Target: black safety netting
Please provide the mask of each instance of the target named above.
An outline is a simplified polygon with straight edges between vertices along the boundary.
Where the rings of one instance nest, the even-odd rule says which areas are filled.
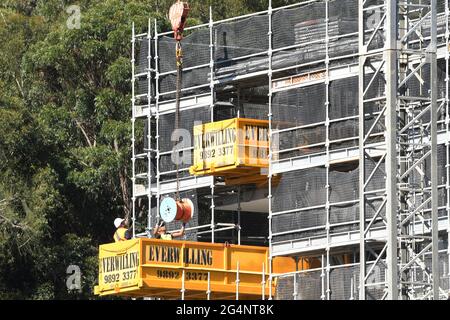
[[[279,160],[293,158],[310,154],[313,154],[325,151],[326,128],[323,124],[305,129],[297,129],[273,134],[272,139],[277,142],[274,145],[279,147],[280,152],[276,154]]]
[[[374,7],[369,10],[365,10],[364,15],[364,43],[367,47],[367,50],[372,51],[372,50],[381,49],[384,47],[386,39],[385,40],[384,29],[385,24],[383,22],[380,26],[380,22],[385,14],[385,9],[382,7]]]
[[[320,300],[322,296],[322,283],[321,270],[315,270],[303,273],[287,276],[282,276],[277,279],[277,283],[276,300],[294,300],[294,292],[297,292],[297,300]],[[295,283],[297,287],[295,291]],[[294,276],[296,278],[294,281]]]
[[[295,299],[302,300],[359,300],[359,265],[350,265],[352,266],[331,267],[329,274],[329,281],[325,270],[314,270],[298,273],[294,275],[288,275],[277,278],[277,289],[276,300],[291,300]],[[382,298],[384,291],[384,285],[374,287],[370,288],[368,294],[368,299]],[[381,281],[384,277],[382,268],[375,267],[373,274],[369,277],[369,281],[374,282],[378,280]],[[296,293],[296,298],[293,294]]]
[[[325,151],[326,133],[327,129],[325,125],[327,107],[326,100],[326,87],[323,83],[274,93],[272,102],[273,110],[273,130],[280,130],[302,126],[302,128],[282,132],[274,134],[274,139],[278,140],[279,154],[278,159],[283,159],[306,155]],[[329,88],[329,110],[328,115],[331,121],[329,125],[330,150],[354,147],[358,145],[359,125],[359,111],[358,90],[354,89],[359,86],[358,77],[331,80]],[[381,74],[372,79],[373,74],[368,74],[366,78],[366,85],[371,84],[366,93],[367,100],[384,95],[385,83]],[[383,106],[380,102],[369,102],[365,104],[366,120],[365,128],[367,132],[371,128]],[[384,132],[384,116],[377,123],[372,131],[372,134]],[[379,135],[370,138],[368,142],[382,142],[383,136]]]
[[[350,120],[345,120],[337,122],[330,123],[329,130],[329,138],[331,143],[336,142],[340,143],[339,140],[344,139],[354,138],[356,140],[348,141],[347,147],[355,146],[359,145],[357,140],[359,135],[359,119],[352,119]],[[335,146],[332,145],[331,148]]]
[[[410,21],[409,25],[406,31],[407,32],[415,28],[413,32],[410,32],[405,41],[409,41],[409,48],[420,49],[426,48],[430,45],[431,27],[431,14],[428,14],[431,9],[423,7],[420,11],[415,13],[416,18]],[[438,11],[436,28],[437,34],[437,45],[446,44],[445,34],[446,36],[446,18],[445,14]],[[445,5],[443,0],[440,6]]]
[[[174,159],[171,154],[169,155],[160,155],[160,168],[159,166],[160,174],[160,181],[165,181],[172,180],[176,179],[176,172],[177,168],[175,163],[175,157]],[[189,161],[185,161],[179,164],[178,169],[178,178],[185,178],[191,176],[188,170],[192,165],[192,151],[184,151],[186,152],[190,152]]]
[[[318,2],[295,8],[279,10],[273,14],[273,49],[276,50],[273,56],[275,64],[285,59],[289,60],[291,65],[300,64],[308,61],[324,59],[325,57],[324,27],[325,23],[325,3]],[[294,48],[290,48],[279,51],[278,50],[284,48],[293,46],[300,45],[300,47]],[[311,44],[310,42],[315,40],[319,40]]]
[[[210,59],[210,34],[209,29],[198,29],[190,35],[185,36],[182,42],[183,58],[183,68],[190,68],[205,64],[209,65]],[[176,43],[173,37],[164,36],[158,39],[159,72],[164,73],[176,71],[176,57],[175,53]]]
[[[326,20],[326,7],[325,2],[317,2],[304,5],[300,7],[280,10],[274,13],[273,18],[273,47],[275,50],[273,57],[273,62],[274,68],[282,68],[288,59],[290,65],[303,64],[303,63],[325,59],[327,48],[325,41],[326,37],[326,31],[328,30],[329,41],[328,46],[328,52],[331,57],[353,54],[358,52],[358,35],[356,34],[358,30],[358,3],[354,0],[342,0],[338,1],[330,1],[328,11],[328,23]]]
[[[280,182],[273,190],[272,207],[274,214],[272,221],[272,229],[274,233],[296,231],[292,233],[274,236],[273,242],[276,242],[301,238],[320,234],[320,230],[312,230],[300,231],[304,229],[324,226],[326,223],[326,213],[325,208],[319,208],[280,214],[276,216],[276,213],[290,210],[303,209],[311,207],[324,205],[326,201],[326,168],[312,168],[309,170],[297,171],[284,173]]]
[[[190,133],[191,142],[191,146],[193,146],[193,132],[194,126],[199,124],[211,122],[211,111],[209,106],[185,110],[180,111],[179,124],[179,129],[183,129]],[[170,113],[166,114],[161,114],[159,117],[159,144],[160,152],[166,152],[172,150],[174,145],[171,141],[172,135],[175,129],[175,113]]]
[[[378,165],[379,158],[374,158],[376,159],[371,158],[365,160],[365,178],[367,185],[365,191],[373,191],[380,190],[384,189],[386,185],[385,176],[386,176],[385,163],[384,161]]]
[[[329,21],[326,23],[326,9],[325,2],[310,3],[296,8],[284,9],[275,11],[272,18],[273,32],[273,49],[275,49],[272,59],[273,68],[277,69],[325,58],[326,50],[325,38],[327,28],[329,37],[328,52],[331,57],[358,53],[358,37],[356,33],[358,29],[358,4],[356,0],[336,0],[329,2]],[[214,49],[213,53],[215,77],[219,79],[266,70],[268,66],[269,59],[266,53],[269,48],[269,14],[263,14],[234,21],[221,23],[213,27],[212,33]],[[210,44],[210,29],[204,28],[193,32],[183,39],[184,67],[188,68],[209,63],[211,59]],[[173,37],[163,36],[158,41],[159,71],[163,73],[175,70],[175,43]],[[186,88],[209,83],[211,70],[207,67],[191,72],[186,71],[183,81],[183,87]],[[172,91],[175,86],[174,75],[163,75],[160,79],[160,93]],[[278,51],[280,49],[296,45],[299,47]],[[145,60],[147,53],[142,53],[140,59]],[[148,47],[142,49],[148,51]]]
[[[269,16],[265,14],[239,20],[219,24],[213,28],[215,49],[214,53],[216,78],[220,78],[251,73],[267,69],[268,65],[268,57],[266,53],[269,48],[269,41],[268,37],[269,27]],[[258,55],[251,57],[244,58],[251,55]]]
[[[440,287],[445,291],[450,292],[450,268],[449,261],[450,261],[448,253],[439,253],[439,267],[440,283]],[[442,249],[444,250],[448,248],[448,240],[447,238],[443,244],[442,242]]]
[[[210,80],[210,70],[209,63],[211,59],[210,50],[210,34],[209,29],[199,29],[184,38],[182,43],[183,53],[183,68],[188,70],[183,70],[182,79],[182,89],[209,84]],[[164,94],[171,92],[176,91],[176,71],[175,41],[172,37],[164,36],[158,39],[158,57],[160,77],[159,82],[159,91],[162,95],[160,100],[174,99],[175,94]],[[193,89],[183,94],[198,94],[210,91],[209,87],[203,88]],[[189,68],[202,66],[200,65],[208,65],[205,67],[190,69]],[[172,72],[169,74],[165,73]]]
[[[430,97],[430,83],[431,79],[430,64],[426,63],[406,82],[406,84],[403,88],[405,95],[414,97],[425,98]],[[437,80],[437,99],[445,99],[446,93],[446,63],[444,59],[439,59],[437,62],[436,76]],[[429,123],[431,119],[431,114],[428,110],[418,121],[425,125]],[[424,109],[429,105],[424,103],[420,106],[416,106],[414,114],[409,116],[408,121],[409,121]],[[445,120],[445,111],[443,108],[439,114],[439,120]],[[416,124],[415,130],[419,133],[421,129]],[[412,71],[408,69],[408,75],[412,73]],[[413,68],[417,68],[420,65],[416,64]],[[414,131],[414,128],[410,129]]]
[[[241,88],[239,91],[238,104],[236,104],[236,108],[239,112],[239,117],[242,118],[254,119],[263,120],[268,120],[269,108],[268,101],[268,97],[269,89],[268,84],[263,84],[248,88]]]
[[[239,117],[242,118],[252,119],[263,120],[268,120],[268,104],[264,105],[259,104],[243,103],[243,104],[240,108]]]
[[[450,292],[450,277],[449,254],[447,253],[439,253],[439,266],[440,284],[440,288],[444,290],[444,292]],[[446,240],[446,243],[442,246],[441,250],[444,250],[448,248],[448,240]],[[426,263],[431,270],[431,262],[429,259]]]
[[[291,213],[286,213],[279,215],[273,216],[272,221],[272,229],[273,233],[279,233],[316,227],[325,226],[326,224],[326,211],[323,209],[311,209],[313,210],[308,210]],[[273,242],[288,240],[297,239],[296,237],[292,237],[292,234],[285,234],[283,235],[278,235],[274,236]]]
[[[234,118],[238,117],[237,116],[237,109],[235,105],[224,105],[216,104],[214,108],[214,121],[216,122]]]
[[[370,276],[368,282],[370,281],[371,285],[366,287],[366,300],[382,300],[385,295],[385,293],[386,287],[384,283],[379,284],[382,278],[384,282],[386,266],[380,264],[376,266],[374,270]]]
[[[344,202],[346,201],[357,200],[359,196],[359,169],[357,168],[351,171],[343,172],[334,170],[330,170],[329,175],[329,186],[330,184],[329,193],[329,201],[332,203]]]
[[[136,51],[137,55],[135,58],[136,60],[135,75],[139,75],[135,80],[135,94],[141,96],[136,99],[136,104],[148,104],[148,97],[143,95],[147,95],[150,91],[151,96],[155,97],[155,83],[152,79],[150,82],[150,89],[149,87],[148,70],[152,67],[154,62],[153,57],[154,53],[149,51],[148,43],[148,39],[141,39],[136,40]],[[148,58],[150,53],[150,62]],[[153,74],[149,76],[153,78]]]
[[[301,127],[301,128],[282,132],[274,134],[273,139],[278,140],[277,144],[280,152],[279,159],[285,159],[312,153],[316,153],[324,150],[324,145],[320,146],[311,146],[311,145],[324,143],[326,139],[326,128],[324,123],[326,118],[325,93],[325,85],[321,84],[303,88],[297,88],[285,91],[278,92],[273,95],[272,105],[273,115],[273,130],[280,130],[293,127]],[[307,126],[316,123],[317,125]],[[298,149],[296,150],[287,150],[289,149]]]
[[[411,171],[406,180],[412,186],[419,190],[426,189],[428,190],[422,195],[418,195],[412,198],[417,208],[420,205],[430,197],[429,190],[431,184],[431,154],[423,161],[419,163],[419,159],[423,157],[423,152],[417,152],[409,156],[410,161],[408,162],[410,166],[414,163],[418,163],[416,167]],[[446,152],[446,146],[440,143],[437,148],[437,169],[438,173],[437,175],[438,179],[437,183],[438,187],[438,206],[441,207],[446,206],[447,202],[447,195],[445,187],[447,179],[446,170],[446,162],[447,157]],[[429,203],[422,208],[424,209],[431,209],[431,202],[427,202]],[[431,213],[425,213],[425,217],[429,218],[431,217]]]
[[[358,33],[358,0],[336,0],[328,2],[328,27],[326,21],[326,7],[323,1],[311,3],[294,8],[278,10],[273,13],[273,46],[275,50],[272,60],[274,69],[287,67],[312,61],[317,61],[325,58],[325,41],[327,28],[329,39],[328,48],[330,57],[334,57],[358,53],[358,35],[353,33]],[[268,57],[265,53],[270,47],[267,35],[269,26],[269,16],[264,14],[216,25],[213,29],[213,57],[215,64],[215,73],[217,78],[229,77],[268,69]],[[184,67],[189,68],[202,65],[208,65],[211,59],[210,44],[210,31],[207,27],[193,31],[183,39],[184,59]],[[158,39],[159,72],[164,73],[176,70],[175,63],[175,40],[170,36],[163,36]],[[208,85],[210,80],[210,66],[194,70],[184,71],[182,88],[189,88],[200,85]],[[137,56],[137,73],[145,72],[148,67],[148,39],[139,39],[136,44]],[[366,10],[366,39],[372,37],[371,29],[375,28],[383,16],[382,9]],[[159,82],[161,94],[175,91],[176,74],[161,75]],[[384,41],[381,29],[374,37],[370,49],[383,47]],[[445,15],[441,14],[438,17],[438,34],[445,35]],[[138,79],[138,94],[144,94],[149,90],[145,79]],[[192,89],[184,94],[196,94],[208,92],[209,87]],[[426,20],[421,31],[425,37],[429,30]],[[172,99],[174,94],[160,96],[160,100]],[[301,45],[297,48],[278,51],[276,50],[295,45]],[[263,55],[242,59],[237,58],[259,53]],[[438,9],[443,11],[443,3],[438,3]],[[419,37],[414,31],[410,37]],[[155,55],[154,45],[151,55]],[[445,40],[441,35],[439,42]]]
[[[329,282],[326,269],[322,270],[315,269],[310,271],[301,272],[294,275],[284,275],[277,278],[277,285],[276,300],[292,300],[296,298],[299,300],[313,300],[328,299],[328,294],[330,300],[359,300],[360,272],[360,265],[349,265],[347,266],[331,267],[329,271]],[[386,261],[382,260],[374,266],[372,262],[368,262],[365,267],[367,277],[365,281],[366,289],[366,300],[381,300],[386,295]],[[429,283],[431,286],[430,277],[430,272],[432,265],[432,260],[430,255],[427,253],[423,259],[426,269],[419,267],[411,268],[408,278],[404,273],[405,281],[413,281],[419,283]],[[440,295],[446,294],[450,288],[449,273],[449,262],[448,253],[442,252],[439,255],[439,265]],[[415,286],[415,295],[418,297],[425,297],[429,292],[422,286]],[[439,243],[439,248],[444,251],[447,247],[447,239],[443,243],[442,239]]]
[[[149,44],[148,39],[141,39],[143,38],[137,40],[136,43],[136,48],[135,48],[137,55],[135,58],[136,62],[136,66],[135,73],[138,74],[144,73],[148,71],[149,65],[149,53],[151,58],[153,56],[153,52],[149,52],[149,47],[148,44]],[[150,61],[150,65],[152,63],[151,59]]]
[[[283,173],[282,178],[277,186],[273,187],[272,210],[274,213],[297,209],[310,207],[325,204],[326,200],[326,169],[323,167],[318,167],[305,170]]]
[[[438,185],[445,185],[447,181],[446,169],[447,147],[443,144],[439,144],[437,147],[437,155]],[[428,156],[419,166],[419,170],[414,170],[411,175],[411,181],[422,181],[422,174],[424,173],[423,177],[425,185],[428,186],[431,181],[431,156]],[[414,157],[418,160],[424,155],[420,152],[417,156]]]
[[[209,81],[209,67],[204,67],[188,70],[183,70],[182,75],[182,82],[181,89],[183,89],[182,94],[183,96],[198,95],[210,92]],[[177,88],[177,77],[176,73],[173,73],[165,75],[160,75],[159,83],[160,101],[163,101],[175,99],[175,96]]]
[[[325,105],[326,99],[325,84],[319,84],[303,88],[297,88],[285,91],[277,92],[273,94],[272,102],[273,116],[273,126],[275,130],[311,124],[325,121],[326,117],[326,109]]]
[[[330,234],[337,234],[352,231],[359,230],[359,203],[350,203],[352,204],[334,205],[330,206],[329,215],[330,213],[329,221],[331,225],[330,228]]]
[[[159,166],[159,170],[162,174],[161,177],[161,181],[170,180],[176,178],[176,173],[164,174],[164,172],[174,171],[177,169],[175,160],[173,153],[166,153],[174,150],[175,144],[170,140],[175,129],[175,113],[170,113],[168,114],[163,114],[159,116],[159,151],[166,154],[160,154]],[[179,125],[179,129],[184,130],[181,131],[182,137],[176,145],[181,145],[181,149],[193,147],[193,130],[195,125],[199,125],[203,123],[209,123],[211,120],[211,114],[209,106],[206,107],[191,109],[180,112]],[[192,165],[192,150],[184,150],[179,156],[190,160],[184,160],[179,165],[179,170],[186,169]],[[189,176],[189,171],[179,171],[179,177],[185,177]]]
[[[430,82],[431,78],[430,69],[430,65],[427,63],[420,68],[416,74],[412,75],[403,87],[403,94],[407,96],[422,98],[430,98]],[[441,106],[441,101],[444,102],[446,95],[446,63],[445,59],[437,59],[437,66],[436,74],[437,82],[437,92],[438,106]],[[429,109],[419,118],[417,120],[415,125],[409,128],[410,134],[414,133],[421,135],[424,128],[429,131],[429,127],[428,125],[431,119],[431,114]],[[423,110],[429,106],[425,101],[421,104],[416,104],[414,107],[414,113],[409,113],[406,119],[407,123],[411,121]],[[445,105],[439,109],[438,120],[442,122],[438,124],[438,130],[445,130],[445,125],[444,121],[446,116]],[[410,69],[408,75],[412,72]],[[418,67],[417,63],[414,68]]]
[[[141,95],[148,94],[149,90],[149,82],[147,76],[143,77],[140,77],[140,78],[136,80],[136,85],[137,95]],[[154,90],[153,83],[151,83],[151,87],[150,89],[151,93],[152,93],[156,92]],[[153,95],[154,97],[154,94]]]
[[[329,110],[328,115],[330,120],[331,120],[329,128],[330,150],[354,147],[358,144],[358,140],[350,140],[340,141],[338,140],[349,138],[358,138],[359,131],[358,108],[358,90],[352,90],[349,88],[357,88],[358,84],[358,77],[353,77],[349,78],[339,79],[330,82],[329,91]],[[354,118],[346,120],[340,120],[338,119],[348,118],[353,116]]]
[[[329,17],[328,32],[330,39],[328,46],[328,52],[331,58],[337,57],[339,56],[358,53],[359,46],[358,45],[358,2],[355,0],[348,0],[344,3],[341,1],[333,1],[329,2]],[[325,37],[326,33],[324,31],[321,37]]]
[[[330,95],[329,118],[332,120],[348,117],[354,116],[358,116],[359,96],[358,90],[355,89],[359,87],[359,81],[358,77],[350,77],[347,78],[336,80],[330,82]]]
[[[284,173],[278,185],[273,188],[272,208],[274,215],[272,221],[272,228],[274,233],[286,233],[274,236],[273,243],[289,240],[318,236],[326,233],[327,212],[326,205],[328,191],[330,207],[329,211],[330,233],[339,233],[358,230],[359,226],[359,168],[351,168],[344,171],[333,166],[330,170],[328,178],[329,187],[327,192],[326,168],[321,167]],[[383,196],[385,187],[385,178],[384,163],[380,164],[376,170],[377,163],[367,160],[365,173],[366,179],[372,176],[366,187],[366,191],[376,191]],[[385,217],[385,209],[382,205],[382,197],[374,195],[366,199],[365,215],[369,220],[380,210],[380,217]],[[377,219],[373,226],[382,226],[382,221]]]
[[[437,5],[437,10],[438,14],[442,14],[445,13],[445,7],[446,7],[445,3],[446,1],[445,0],[441,1],[437,1],[436,7]]]
[[[424,263],[426,269],[420,268],[419,266],[411,268],[411,271],[407,274],[402,275],[406,281],[414,281],[420,283],[427,283],[431,286],[432,284],[430,276],[432,269],[432,258],[430,253],[426,253],[421,259]],[[449,285],[449,258],[448,253],[441,252],[438,254],[439,276],[440,294],[444,293],[448,293],[450,288]],[[416,286],[415,291],[416,297],[425,296],[428,292],[427,288],[423,286]],[[439,250],[446,250],[448,245],[446,240],[443,242],[440,238],[439,246]],[[419,247],[419,248],[423,249],[423,246]]]
[[[194,214],[191,220],[186,224],[186,228],[191,228],[199,226],[199,207],[197,199],[198,199],[197,191],[195,189],[188,191],[180,191],[180,199],[190,199],[194,206]],[[195,230],[189,230],[185,232],[185,237],[181,238],[189,241],[195,241],[199,240],[197,235],[198,231],[196,228]],[[179,221],[174,221],[169,223],[166,223],[166,227],[168,232],[181,229],[183,223]],[[177,198],[175,192],[170,194],[166,194],[160,197],[161,202],[165,197],[172,197],[173,199]],[[156,206],[152,211],[152,216],[157,217]]]
[[[446,60],[444,59],[438,59],[437,62],[437,99],[444,99],[446,95],[446,67]]]
[[[330,269],[329,277],[330,295],[330,300],[345,300],[358,299],[359,271],[359,265],[354,266],[350,266],[335,268]]]
[[[143,158],[140,158],[136,159],[135,166],[136,175],[140,175],[145,174],[145,177],[142,179],[138,179],[136,180],[136,184],[145,185],[145,187],[148,187],[148,173],[150,173],[151,177],[151,183],[156,183],[157,162],[155,158],[153,156],[150,160],[150,163],[149,162],[147,157]]]
[[[413,66],[413,71],[408,67],[407,73],[401,72],[400,80],[407,77],[411,77],[405,83],[405,85],[399,90],[405,95],[415,97],[429,97],[430,95],[431,74],[430,69],[430,64],[426,63],[420,67],[419,62]]]

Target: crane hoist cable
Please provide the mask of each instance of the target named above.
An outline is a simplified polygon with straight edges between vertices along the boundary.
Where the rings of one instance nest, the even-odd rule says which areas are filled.
[[[178,132],[180,125],[180,105],[182,85],[182,78],[183,56],[181,44],[181,41],[176,41],[176,65],[177,69],[176,78],[176,89],[175,122],[175,132]],[[179,201],[181,200],[179,189],[180,185],[179,173],[179,150],[175,148],[175,151],[178,155],[176,159],[176,200]]]
[[[176,87],[175,120],[175,132],[179,132],[180,122],[180,104],[182,89],[182,79],[183,57],[183,53],[181,43],[182,38],[183,40],[183,32],[185,27],[188,14],[190,10],[188,3],[179,0],[173,5],[172,5],[169,11],[169,18],[171,22],[174,33],[174,37],[176,41],[176,69],[177,67],[176,76]],[[179,168],[179,150],[174,146],[174,150],[177,154],[176,161],[176,200],[181,201],[179,189],[180,189]]]

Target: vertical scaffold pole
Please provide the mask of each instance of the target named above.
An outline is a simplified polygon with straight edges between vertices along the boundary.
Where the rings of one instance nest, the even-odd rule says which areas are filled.
[[[148,105],[147,125],[148,129],[147,136],[148,146],[147,154],[148,166],[147,170],[148,180],[148,205],[147,228],[147,233],[148,237],[151,237],[151,232],[150,232],[152,225],[151,209],[152,205],[152,190],[151,186],[152,182],[152,172],[151,168],[152,164],[152,154],[151,131],[151,121],[152,117],[151,106],[152,95],[151,84],[152,70],[151,66],[152,56],[151,50],[152,46],[152,30],[151,19],[148,19],[148,32],[147,36],[148,46],[148,54],[147,59],[148,67],[147,71],[148,91],[147,97]]]
[[[157,192],[156,197],[156,201],[157,205],[156,210],[156,221],[159,217],[160,207],[161,188],[160,177],[160,140],[159,119],[160,121],[159,104],[160,95],[159,86],[159,80],[160,76],[159,69],[159,58],[158,35],[158,28],[157,21],[155,18],[154,23],[154,29],[155,35],[154,37],[155,55],[154,59],[155,63],[155,93],[156,125],[156,184]]]
[[[325,295],[325,269],[324,262],[325,258],[323,254],[322,253],[321,266],[321,300],[325,300],[326,296]]]
[[[433,300],[439,300],[440,271],[439,264],[439,249],[438,245],[439,241],[438,208],[439,205],[438,200],[438,148],[437,140],[438,132],[438,126],[437,85],[437,80],[438,76],[437,71],[437,9],[436,0],[431,0],[431,40],[429,56],[431,67],[431,82],[430,86],[431,90],[431,138],[432,144],[431,167],[432,195],[432,266]],[[446,51],[449,50],[447,46]]]
[[[207,300],[211,300],[211,275],[209,271],[208,273],[208,284],[206,293],[207,297]]]
[[[236,300],[239,300],[239,291],[240,277],[240,273],[239,275],[240,270],[239,261],[237,262],[236,277],[236,282],[235,280],[236,286]]]
[[[211,119],[212,123],[214,121],[215,91],[215,82],[214,84],[215,73],[214,44],[214,28],[213,13],[211,5],[209,8],[209,33],[210,39],[209,43],[210,57],[210,65],[209,63],[210,71],[210,91],[211,99],[210,103]]]
[[[135,223],[136,201],[136,196],[135,192],[136,188],[136,163],[135,128],[136,117],[135,106],[135,40],[136,42],[135,35],[135,25],[133,21],[132,26],[132,57],[131,61],[132,67],[132,81],[131,79],[132,85],[132,186],[133,190],[132,197],[132,230],[133,238],[137,237],[136,236]]]
[[[210,188],[211,188],[211,208],[210,206],[211,212],[211,242],[214,243],[215,243],[215,203],[214,199],[215,195],[215,182],[213,179],[213,181]]]
[[[350,296],[349,300],[355,300],[354,295],[354,277],[352,276],[350,280]]]
[[[237,211],[238,217],[237,222],[238,240],[238,245],[241,245],[241,209],[241,186],[238,186],[238,204]]]
[[[448,141],[448,137],[450,137],[450,93],[449,95],[450,77],[449,73],[450,69],[449,67],[450,59],[450,50],[445,50],[446,73],[445,84],[445,121],[447,137],[446,145],[446,187],[447,201],[446,205],[447,217],[447,239],[450,239],[450,141]],[[445,34],[446,44],[446,48],[450,48],[450,26],[449,22],[450,16],[450,11],[449,2],[445,0],[445,10],[446,30]],[[448,276],[450,281],[450,245],[448,245],[447,250]]]
[[[365,31],[364,2],[363,0],[359,0],[358,7],[358,20],[359,40],[358,38],[359,63],[360,73],[358,81],[359,93],[358,99],[359,105],[359,124],[358,122],[359,130],[359,150],[360,154],[359,165],[359,191],[360,195],[359,204],[359,231],[360,235],[359,256],[360,269],[359,272],[359,288],[358,292],[359,296],[359,300],[365,300],[366,294],[365,280],[366,270],[365,233],[365,203],[363,194],[364,190],[365,172],[365,161],[363,151],[364,145],[361,132],[365,132],[364,117],[364,98],[362,93],[365,83],[363,73],[364,75],[364,67],[366,60],[363,55],[366,51],[364,44],[365,44]]]
[[[266,285],[265,276],[266,278],[265,269],[265,263],[263,263],[262,266],[262,279],[261,283],[262,289],[262,300],[265,300],[265,283]]]
[[[268,263],[269,283],[269,300],[273,300],[272,285],[272,257],[273,253],[272,240],[273,235],[272,234],[272,196],[272,166],[273,154],[272,149],[273,145],[272,126],[273,113],[272,112],[272,96],[273,92],[272,87],[272,53],[273,55],[272,48],[273,48],[272,37],[273,33],[272,28],[272,20],[273,16],[272,7],[272,0],[269,0],[268,11],[269,28],[268,35],[268,43],[269,41],[268,50],[268,61],[269,65],[268,72],[268,82],[269,86],[268,99],[269,111],[268,115],[269,125],[269,157],[268,184],[269,214],[268,218],[269,228],[269,259]]]
[[[180,291],[181,291],[181,300],[185,300],[185,270],[183,270],[182,275],[182,287]]]
[[[293,280],[294,289],[293,296],[294,300],[298,300],[298,288],[297,277],[298,273],[297,272],[293,274],[294,278],[294,282]]]
[[[327,300],[330,300],[331,289],[330,288],[330,263],[329,265],[330,257],[330,193],[331,189],[330,184],[330,129],[329,108],[330,104],[329,99],[330,92],[329,83],[330,83],[329,78],[329,23],[329,1],[327,0],[325,2],[325,48],[326,56],[325,60],[326,74],[325,85],[326,99],[325,103],[326,123],[326,152],[327,156],[326,171],[326,229],[327,238],[326,253],[326,262],[327,260],[326,269],[326,292]]]
[[[212,8],[210,5],[209,10],[209,31],[210,39],[209,43],[210,55],[210,96],[211,94],[210,101],[210,116],[211,122],[214,122],[215,89],[214,82],[214,49],[213,18]],[[211,212],[211,242],[215,244],[215,231],[216,227],[215,216],[215,199],[214,201],[215,193],[215,179],[216,178],[212,177],[211,188],[211,208],[210,206]]]

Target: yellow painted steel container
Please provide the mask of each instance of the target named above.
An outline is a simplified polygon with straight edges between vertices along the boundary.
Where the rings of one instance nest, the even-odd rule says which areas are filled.
[[[124,242],[102,245],[99,252],[99,285],[95,287],[95,294],[103,296],[112,295],[135,297],[179,298],[184,286],[186,299],[206,299],[206,291],[211,291],[211,299],[234,299],[238,289],[240,299],[260,299],[264,291],[266,298],[270,293],[268,271],[269,256],[268,248],[264,247],[229,245],[181,241],[168,241],[152,239],[137,239]],[[275,259],[273,273],[282,273],[295,271],[295,261],[291,258],[280,257]],[[276,293],[276,281],[272,281],[272,294]],[[235,283],[239,276],[239,284]],[[263,276],[265,284],[263,289]]]
[[[194,163],[189,172],[194,175],[235,175],[243,172],[246,173],[251,172],[259,174],[262,168],[268,168],[269,136],[268,132],[269,126],[269,122],[265,120],[259,120],[240,118],[236,118],[227,120],[199,125],[194,127]]]

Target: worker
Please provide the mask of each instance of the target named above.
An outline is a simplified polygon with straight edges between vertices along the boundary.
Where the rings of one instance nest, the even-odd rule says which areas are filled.
[[[156,225],[154,229],[153,230],[153,235],[154,233],[156,239],[167,240],[173,240],[174,238],[178,238],[184,236],[185,234],[185,225],[184,221],[181,230],[176,232],[170,233],[168,233],[166,229],[166,225],[164,221],[160,220]]]
[[[115,232],[113,237],[114,237],[115,242],[127,241],[127,240],[131,239],[131,236],[129,231],[126,227],[126,220],[121,218],[116,218],[114,222],[114,224],[116,228],[116,232]]]

